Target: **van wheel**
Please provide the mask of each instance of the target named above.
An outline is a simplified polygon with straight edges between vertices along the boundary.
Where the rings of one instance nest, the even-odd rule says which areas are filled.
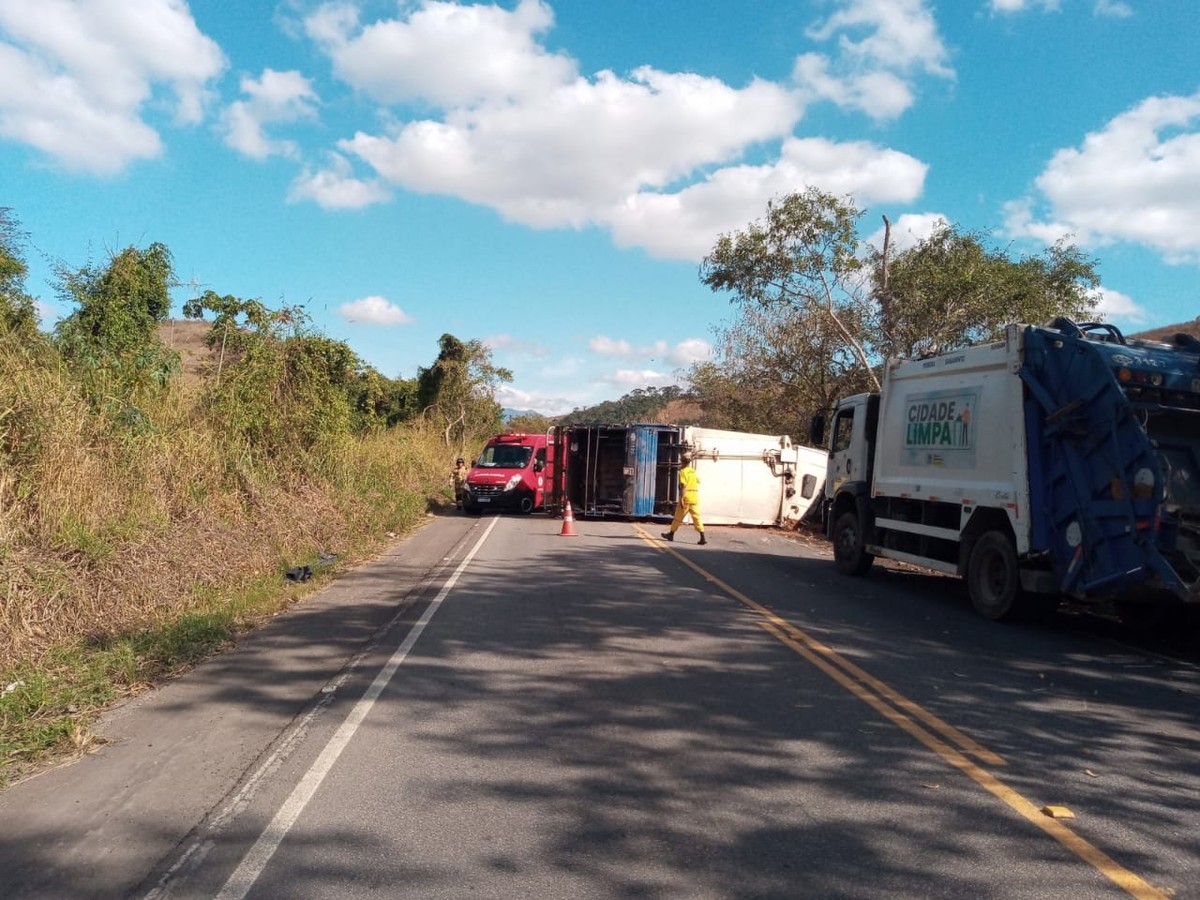
[[[976,542],[969,557],[967,569],[967,587],[972,604],[977,613],[986,619],[996,621],[1011,618],[1021,611],[1023,596],[1020,585],[1020,576],[1016,552],[1011,539],[1004,532],[990,531],[983,534]]]
[[[519,510],[521,514],[531,514],[534,509],[534,497],[530,494],[523,494],[520,499],[519,504]]]
[[[857,512],[848,511],[841,514],[836,521],[833,532],[833,548],[835,565],[842,574],[858,576],[864,575],[872,565],[874,556],[866,551],[864,545],[864,539]]]

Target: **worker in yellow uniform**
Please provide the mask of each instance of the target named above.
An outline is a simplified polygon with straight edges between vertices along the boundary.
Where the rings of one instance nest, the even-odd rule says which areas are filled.
[[[699,510],[699,478],[695,469],[691,467],[692,453],[685,452],[682,456],[683,464],[679,473],[679,482],[681,491],[670,530],[660,534],[665,540],[672,541],[682,524],[684,517],[690,513],[693,525],[700,536],[699,545],[708,544]]]

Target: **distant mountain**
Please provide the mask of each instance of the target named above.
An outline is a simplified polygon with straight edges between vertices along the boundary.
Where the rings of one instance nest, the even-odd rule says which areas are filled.
[[[523,410],[508,408],[502,408],[502,419],[505,423],[519,416],[527,415],[536,416],[543,415],[535,410],[529,409]]]
[[[591,423],[626,424],[641,422],[660,422],[669,421],[663,417],[668,409],[672,416],[689,418],[699,414],[699,409],[692,403],[680,402],[691,400],[678,385],[651,387],[633,390],[615,401],[606,401],[591,407],[575,409],[560,419],[565,424]],[[672,419],[672,424],[694,424],[690,421],[679,421]]]

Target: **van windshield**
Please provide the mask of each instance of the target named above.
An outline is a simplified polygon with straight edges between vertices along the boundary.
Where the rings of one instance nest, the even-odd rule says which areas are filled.
[[[533,454],[533,448],[528,446],[496,444],[485,447],[476,465],[489,468],[502,468],[523,469],[527,467]]]

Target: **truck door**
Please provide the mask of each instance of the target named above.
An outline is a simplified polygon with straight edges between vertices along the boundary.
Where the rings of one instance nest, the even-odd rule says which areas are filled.
[[[658,429],[653,426],[634,426],[630,430],[627,440],[627,455],[626,476],[631,502],[627,502],[627,512],[635,516],[643,517],[653,515],[655,506],[657,466],[659,435]]]
[[[867,404],[866,394],[849,398],[840,405],[835,414],[831,427],[829,462],[826,475],[826,496],[833,498],[844,484],[865,481],[868,477],[866,428]]]

